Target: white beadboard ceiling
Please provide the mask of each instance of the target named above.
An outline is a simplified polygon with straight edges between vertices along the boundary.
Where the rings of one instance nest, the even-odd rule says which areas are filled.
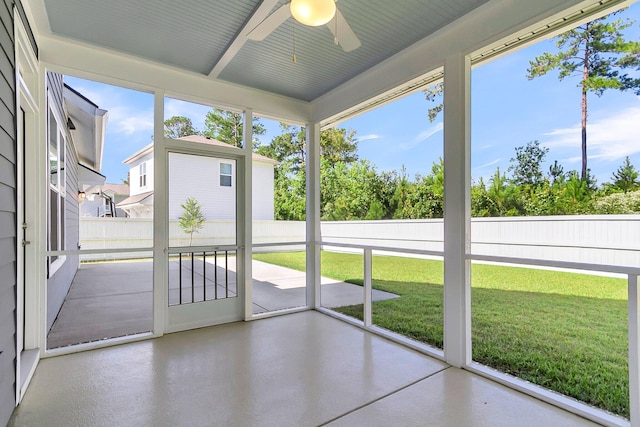
[[[42,0],[52,34],[183,69],[228,82],[305,101],[314,100],[480,6],[489,0],[341,0],[336,4],[363,45],[348,54],[333,43],[333,36],[326,26],[316,28],[294,25],[291,18],[262,41],[247,40],[246,33],[286,1],[279,0]],[[297,62],[292,62],[294,38],[294,31]]]

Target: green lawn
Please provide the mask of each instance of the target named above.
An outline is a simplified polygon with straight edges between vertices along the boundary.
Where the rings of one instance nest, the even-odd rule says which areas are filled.
[[[472,268],[472,316],[473,360],[626,417],[629,413],[627,314],[627,291],[626,280],[579,274],[521,268],[474,264]],[[399,298],[373,303],[373,323],[379,326],[440,348],[443,344],[443,266],[441,261],[381,256],[373,256],[373,288],[398,294]],[[322,252],[322,276],[362,285],[362,255]],[[290,253],[254,254],[254,259],[301,270],[305,269],[305,254],[301,252]],[[336,310],[362,320],[362,305],[342,307]]]

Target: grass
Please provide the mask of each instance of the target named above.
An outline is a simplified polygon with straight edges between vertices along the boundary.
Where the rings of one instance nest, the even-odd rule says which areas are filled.
[[[627,289],[625,280],[591,275],[490,265],[474,264],[472,268],[472,322],[473,360],[627,418],[629,414],[627,312]],[[382,256],[373,256],[373,288],[399,294],[399,298],[374,302],[372,315],[374,324],[422,342],[441,348],[443,344],[443,265],[441,261]],[[361,285],[363,274],[362,255],[322,252],[322,276]],[[300,270],[305,270],[305,253],[295,253],[254,254],[254,259]],[[362,304],[337,308],[339,312],[362,320]]]

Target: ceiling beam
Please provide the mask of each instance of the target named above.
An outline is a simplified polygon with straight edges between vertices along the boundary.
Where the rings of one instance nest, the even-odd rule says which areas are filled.
[[[257,115],[293,123],[307,123],[310,116],[310,107],[309,103],[291,98],[217,80],[212,80],[205,76],[132,56],[115,52],[108,49],[55,36],[39,38],[38,43],[41,53],[40,62],[50,70],[78,77],[126,87],[131,89],[151,92],[156,89],[162,90],[169,96],[210,105],[239,110],[250,109]]]
[[[251,17],[246,22],[242,29],[238,32],[233,40],[228,46],[224,53],[215,65],[209,74],[209,78],[217,78],[248,40],[247,35],[259,24],[266,19],[277,4],[279,0],[263,0],[255,10]]]

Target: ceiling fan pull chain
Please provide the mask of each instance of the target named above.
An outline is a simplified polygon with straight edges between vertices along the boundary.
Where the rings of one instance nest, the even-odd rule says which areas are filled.
[[[292,41],[293,49],[292,62],[295,63],[297,62],[296,54],[295,35],[295,20],[292,20]]]
[[[335,23],[334,44],[337,45],[339,44],[338,35],[338,18],[337,14],[333,17]],[[337,6],[337,0],[335,2]]]

